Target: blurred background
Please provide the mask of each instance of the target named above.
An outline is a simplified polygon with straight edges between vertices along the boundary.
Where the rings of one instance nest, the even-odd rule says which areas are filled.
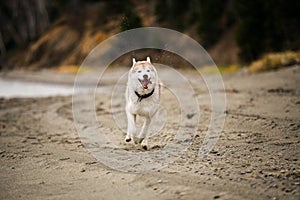
[[[185,33],[200,43],[209,53],[218,66],[225,69],[234,71],[243,66],[250,66],[249,72],[263,71],[300,63],[299,51],[300,47],[300,0],[271,0],[267,1],[257,0],[190,0],[186,1],[178,0],[74,0],[67,1],[57,0],[10,0],[0,2],[0,47],[1,57],[0,66],[1,70],[22,69],[35,70],[45,68],[57,68],[63,70],[72,70],[76,71],[89,52],[100,43],[109,37],[126,30],[141,27],[153,26],[169,28]],[[155,61],[164,63],[163,60],[169,58],[168,52],[155,51],[151,54]],[[130,65],[130,55],[118,61],[125,65]],[[139,59],[143,59],[149,52],[145,51],[140,54],[133,54]],[[174,67],[185,67],[184,61]]]

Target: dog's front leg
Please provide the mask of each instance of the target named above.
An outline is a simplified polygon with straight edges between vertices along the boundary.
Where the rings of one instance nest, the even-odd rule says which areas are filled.
[[[148,146],[149,127],[151,122],[151,118],[148,116],[147,116],[142,127],[139,137],[141,144],[143,149],[147,150]]]
[[[127,133],[125,140],[126,142],[130,142],[133,138],[136,132],[136,124],[135,126],[136,120],[136,115],[133,114],[128,111],[126,111],[127,118],[128,122]]]

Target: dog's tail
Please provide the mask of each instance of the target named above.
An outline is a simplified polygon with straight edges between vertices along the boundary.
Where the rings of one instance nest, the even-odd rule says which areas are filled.
[[[164,85],[162,81],[158,78],[158,85],[159,97],[163,92]]]

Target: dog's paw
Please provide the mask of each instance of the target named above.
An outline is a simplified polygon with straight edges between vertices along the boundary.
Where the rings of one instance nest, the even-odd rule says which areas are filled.
[[[126,136],[125,141],[126,142],[130,142],[131,141],[131,137],[130,136]]]
[[[141,144],[142,148],[145,150],[149,149],[148,148],[148,144],[147,141],[143,140]]]
[[[145,138],[134,137],[134,143],[137,144],[141,144],[144,139]]]
[[[145,151],[146,150],[148,149],[147,145],[142,145],[142,147]]]

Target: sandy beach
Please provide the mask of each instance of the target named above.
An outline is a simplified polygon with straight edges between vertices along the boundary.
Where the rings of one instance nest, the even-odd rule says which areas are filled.
[[[178,159],[164,167],[154,171],[142,173],[124,172],[113,169],[100,162],[91,154],[78,133],[74,124],[72,109],[72,97],[69,93],[63,96],[7,98],[0,98],[0,199],[157,199],[237,199],[300,199],[300,78],[300,66],[295,66],[284,69],[254,75],[238,74],[225,75],[223,78],[227,100],[225,125],[215,146],[205,159],[200,159],[198,152],[203,142],[210,119],[210,99],[205,84],[195,82],[193,73],[187,73],[191,84],[195,86],[195,97],[199,103],[199,108],[201,112],[196,132],[191,144]],[[124,132],[113,117],[112,109],[121,116],[125,103],[123,94],[118,95],[111,101],[113,94],[115,82],[104,79],[104,84],[108,88],[95,97],[95,108],[99,123],[106,136],[122,150],[146,154],[163,150],[164,146],[172,140],[171,136],[175,134],[178,128],[179,117],[178,103],[174,94],[167,89],[162,94],[162,105],[166,112],[166,122],[161,131],[150,139],[150,149],[147,153],[133,143],[127,144],[123,142]],[[56,83],[62,84],[61,80],[72,87],[73,76],[66,78],[57,78]],[[3,77],[10,80],[21,80],[21,75],[11,73]],[[27,81],[38,81],[36,77],[27,75]],[[92,93],[88,91],[83,94],[77,94],[82,96]],[[178,87],[178,91],[187,89]],[[115,75],[116,82],[119,75]],[[84,109],[81,115],[85,115]]]

